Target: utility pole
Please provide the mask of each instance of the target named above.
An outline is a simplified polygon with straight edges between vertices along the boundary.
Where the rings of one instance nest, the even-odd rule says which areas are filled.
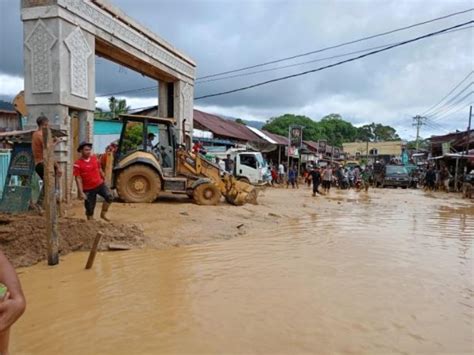
[[[472,112],[472,106],[471,104],[470,109],[468,123],[467,131],[466,136],[467,136],[466,143],[466,155],[469,155],[470,132],[471,128]]]
[[[426,119],[426,117],[423,117],[419,115],[418,115],[414,117],[413,118],[413,122],[414,120],[413,126],[415,126],[417,131],[416,132],[416,152],[418,152],[419,148],[419,135],[421,126],[427,124],[424,122]]]

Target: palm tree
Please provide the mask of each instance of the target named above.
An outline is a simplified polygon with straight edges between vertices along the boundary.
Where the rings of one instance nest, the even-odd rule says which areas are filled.
[[[113,96],[109,98],[110,119],[111,117],[112,119],[116,118],[121,114],[128,113],[130,109],[130,106],[127,106],[126,99],[117,99]]]

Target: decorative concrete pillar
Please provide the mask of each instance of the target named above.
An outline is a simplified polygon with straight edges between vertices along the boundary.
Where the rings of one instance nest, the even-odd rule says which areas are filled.
[[[49,118],[51,127],[65,131],[70,139],[75,132],[71,132],[71,128],[69,115],[71,110],[77,111],[88,122],[93,122],[93,116],[95,109],[95,38],[92,34],[59,16],[60,12],[54,1],[45,2],[48,6],[35,6],[35,2],[27,1],[22,1],[22,16],[24,31],[24,56],[25,100],[28,110],[27,129],[36,128],[36,118],[42,114]],[[55,151],[56,159],[62,166],[65,173],[62,185],[66,198],[70,188],[70,174],[72,159],[71,142],[58,144]],[[92,140],[91,135],[88,139]]]
[[[190,145],[190,141],[186,142],[186,136],[188,140],[192,140],[193,118],[193,108],[194,86],[189,83],[182,81],[176,81],[174,84],[174,117],[176,121],[178,135],[177,139],[178,143],[183,144]]]
[[[172,109],[173,107],[172,102],[173,98],[173,94],[170,90],[170,88],[172,92],[172,88],[169,83],[163,81],[159,81],[158,102],[159,102],[158,107],[158,116],[161,117],[171,117],[174,115],[170,114],[170,108]]]

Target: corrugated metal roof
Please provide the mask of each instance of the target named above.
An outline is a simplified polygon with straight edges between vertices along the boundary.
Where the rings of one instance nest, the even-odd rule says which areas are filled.
[[[280,135],[269,132],[265,130],[260,130],[264,133],[281,145],[288,145],[288,138]]]
[[[194,110],[193,120],[211,131],[216,135],[237,139],[245,141],[264,141],[244,125],[231,120],[227,120],[215,115],[214,115],[197,110]]]
[[[272,144],[278,144],[276,140],[272,139],[269,135],[262,131],[256,128],[251,126],[247,126],[248,130],[249,129],[263,139]]]
[[[303,141],[303,143],[307,145],[310,148],[315,151],[318,151],[319,145],[319,143],[318,142],[310,141]]]
[[[194,109],[193,112],[193,120],[206,129],[212,132],[216,135],[244,141],[263,142],[263,140],[250,130],[247,126],[237,123],[234,121],[225,119],[218,116]],[[139,111],[133,113],[135,114],[158,115],[158,105]]]
[[[468,135],[467,130],[465,131],[449,133],[445,135],[437,136],[431,136],[430,140],[433,146],[434,145],[440,145],[445,142],[449,142],[453,145],[459,145],[466,144],[469,138],[469,143],[471,143],[474,139],[474,130],[470,130]]]

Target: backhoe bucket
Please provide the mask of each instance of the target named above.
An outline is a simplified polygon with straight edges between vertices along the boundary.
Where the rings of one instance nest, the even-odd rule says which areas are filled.
[[[257,204],[257,192],[255,188],[251,185],[244,182],[239,181],[232,179],[233,180],[225,196],[227,202],[234,205],[239,206],[246,204],[246,203]]]

